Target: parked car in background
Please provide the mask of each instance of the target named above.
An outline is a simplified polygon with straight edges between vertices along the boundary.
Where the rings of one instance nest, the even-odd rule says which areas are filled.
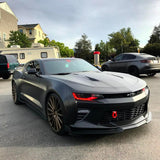
[[[151,121],[151,114],[148,107],[149,93],[149,89],[147,86],[146,82],[136,77],[123,73],[103,72],[85,61],[77,58],[63,58],[59,59],[44,59],[34,60],[27,63],[23,67],[19,67],[13,72],[12,87],[12,92],[13,100],[15,104],[22,102],[39,112],[48,120],[49,124],[55,133],[59,134],[63,134],[67,132],[78,134],[100,134],[121,132],[127,129],[138,127]]]
[[[15,57],[16,56],[10,55],[0,55],[0,77],[2,77],[4,79],[8,79],[13,72],[16,67],[19,66],[19,63]]]
[[[121,72],[128,73],[135,76],[139,76],[141,74],[146,74],[149,76],[153,76],[157,73],[160,72],[160,63],[159,59],[158,59],[154,56],[148,54],[142,53],[122,53],[113,58],[113,59],[106,62],[102,64],[102,67],[101,67],[103,71],[110,71]]]

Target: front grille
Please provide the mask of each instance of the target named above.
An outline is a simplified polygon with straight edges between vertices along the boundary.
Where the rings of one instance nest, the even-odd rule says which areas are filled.
[[[103,97],[106,98],[119,98],[132,97],[136,96],[142,93],[144,91],[142,89],[134,92],[127,93],[115,94],[103,94]]]
[[[138,106],[133,108],[127,109],[118,110],[117,113],[117,117],[115,118],[112,117],[112,112],[115,110],[111,111],[107,111],[105,112],[103,117],[100,122],[100,124],[104,125],[105,124],[109,122],[120,122],[129,120],[133,120],[142,115],[146,112],[146,105],[144,104],[142,104]]]

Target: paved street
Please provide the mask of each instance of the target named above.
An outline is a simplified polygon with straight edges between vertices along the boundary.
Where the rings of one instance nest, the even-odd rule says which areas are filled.
[[[135,129],[129,130],[119,134],[109,135],[80,136],[59,136],[53,133],[50,128],[47,122],[29,108],[24,105],[16,105],[12,102],[11,89],[11,80],[6,80],[0,79],[0,160],[51,160],[49,159],[58,160],[126,160],[160,160],[160,73],[154,77],[140,77],[147,82],[150,88],[151,92],[149,106],[153,116],[152,122],[148,124]]]

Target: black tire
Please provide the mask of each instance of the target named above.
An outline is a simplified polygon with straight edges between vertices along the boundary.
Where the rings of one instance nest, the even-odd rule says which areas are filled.
[[[46,110],[48,122],[54,132],[59,135],[64,135],[66,133],[64,124],[63,115],[62,108],[63,104],[61,99],[54,93],[52,93],[52,95],[51,93],[47,99],[46,106]]]
[[[109,71],[109,70],[108,66],[104,65],[102,67],[102,71]]]
[[[139,72],[138,68],[134,67],[130,67],[129,70],[129,74],[133,75],[134,76],[139,77]]]
[[[10,73],[6,73],[2,75],[2,78],[5,79],[9,79],[11,75]]]
[[[21,101],[20,103],[17,91],[17,87],[15,82],[13,82],[12,85],[12,97],[15,104],[21,104]]]
[[[148,73],[147,75],[150,77],[155,76],[157,74],[155,73]]]

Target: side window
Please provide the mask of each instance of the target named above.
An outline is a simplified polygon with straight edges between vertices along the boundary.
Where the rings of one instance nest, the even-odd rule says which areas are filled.
[[[25,59],[25,53],[20,53],[20,59]]]
[[[29,34],[32,35],[32,29],[29,29]]]
[[[28,71],[32,68],[34,68],[34,62],[32,61],[30,62],[25,65],[25,71]]]
[[[6,55],[6,57],[9,63],[18,63],[18,61],[14,55]]]
[[[1,56],[0,54],[0,63],[6,63],[7,61],[5,56]]]
[[[3,41],[6,41],[6,33],[3,33]]]
[[[116,61],[121,61],[123,58],[123,54],[121,54],[117,56],[113,59]]]
[[[48,56],[47,52],[41,52],[41,58],[47,58]]]
[[[23,33],[23,29],[19,29],[19,32]]]
[[[15,57],[17,60],[18,58],[18,54],[16,53],[12,53],[10,54],[5,54],[6,56],[9,55],[10,56],[11,55]]]
[[[136,59],[136,56],[134,55],[129,54],[125,54],[123,57],[123,60],[129,60]]]
[[[41,73],[40,69],[40,65],[36,60],[34,63],[34,67],[35,67],[37,72],[40,73]]]

